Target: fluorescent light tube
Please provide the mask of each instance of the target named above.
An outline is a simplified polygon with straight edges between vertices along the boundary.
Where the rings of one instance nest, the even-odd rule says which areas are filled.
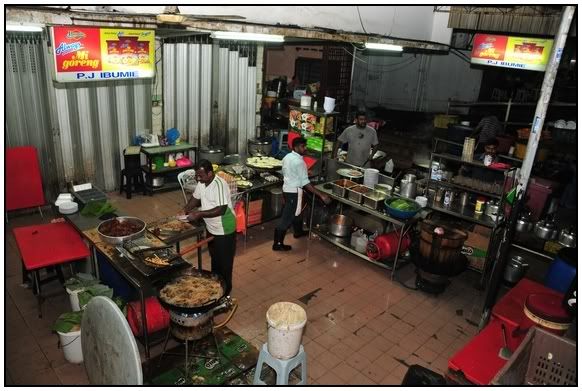
[[[403,47],[402,46],[389,44],[377,43],[365,42],[365,47],[368,49],[384,50],[391,51],[403,51]]]
[[[252,33],[238,32],[216,31],[211,34],[212,38],[218,39],[239,40],[253,41],[276,42],[284,42],[284,36],[280,35],[264,34]]]
[[[43,31],[42,27],[38,26],[28,25],[21,25],[7,24],[6,27],[6,31],[10,31],[31,32],[41,32]]]

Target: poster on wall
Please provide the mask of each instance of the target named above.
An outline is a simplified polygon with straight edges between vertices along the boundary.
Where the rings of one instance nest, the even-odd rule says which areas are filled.
[[[476,34],[474,40],[473,49],[471,57],[471,63],[477,64],[519,69],[538,71],[545,71],[547,63],[549,59],[554,40],[550,39],[529,38],[483,34]]]
[[[54,52],[55,74],[55,80],[59,82],[75,82],[147,78],[153,77],[155,72],[155,61],[154,54],[155,34],[154,30],[120,29],[72,26],[56,26],[51,29]]]

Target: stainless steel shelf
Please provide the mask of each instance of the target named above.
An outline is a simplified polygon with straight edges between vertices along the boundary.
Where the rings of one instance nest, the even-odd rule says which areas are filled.
[[[496,222],[484,213],[478,217],[475,217],[475,214],[473,208],[464,207],[462,210],[458,206],[454,206],[450,208],[445,208],[438,205],[434,205],[434,201],[429,201],[428,205],[432,210],[440,212],[453,216],[458,217],[467,221],[487,227],[492,228],[496,227]]]
[[[341,238],[336,237],[324,231],[324,230],[313,227],[312,232],[323,239],[364,260],[388,270],[393,270],[393,260],[392,264],[388,264],[372,260],[365,254],[360,253],[347,244],[342,243]],[[398,269],[408,262],[401,258],[400,258],[396,269]]]
[[[478,190],[468,187],[456,184],[451,182],[432,180],[431,178],[429,183],[433,183],[438,184],[443,187],[448,187],[455,188],[466,191],[472,193],[474,193],[486,196],[492,198],[496,199],[500,199],[503,197],[499,194],[491,193]]]
[[[493,169],[486,166],[480,161],[475,160],[469,161],[462,160],[461,157],[449,154],[443,153],[432,153],[434,161],[434,157],[457,162],[474,166],[499,172],[503,174],[516,168],[512,167],[503,170]]]
[[[362,204],[359,204],[348,199],[340,197],[332,193],[332,190],[325,189],[322,184],[314,186],[316,189],[326,194],[331,198],[345,204],[357,209],[365,212],[371,215],[399,226],[405,225],[409,223],[412,219],[406,220],[402,220],[392,217],[386,213],[367,207]]]

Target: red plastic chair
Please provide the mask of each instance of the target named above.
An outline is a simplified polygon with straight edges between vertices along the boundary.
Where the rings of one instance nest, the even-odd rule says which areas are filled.
[[[29,146],[6,148],[6,188],[5,192],[6,200],[6,211],[10,211],[28,208],[38,207],[42,217],[40,206],[45,204],[40,168],[37,156],[37,151],[35,147]]]
[[[64,280],[60,266],[65,263],[87,258],[90,250],[75,229],[67,223],[62,222],[13,228],[13,232],[23,263],[23,282],[26,282],[27,273],[33,273],[33,292],[38,296],[39,312],[39,317],[42,317],[42,304],[41,285],[56,277],[40,280],[40,269],[56,266],[57,277],[63,282]],[[8,148],[6,152],[6,204],[7,210],[15,210],[44,205],[45,201],[36,148],[28,146],[24,147]]]

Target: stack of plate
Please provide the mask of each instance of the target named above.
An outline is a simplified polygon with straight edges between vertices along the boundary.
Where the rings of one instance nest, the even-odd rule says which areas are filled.
[[[68,201],[70,202],[65,202],[61,203],[58,207],[61,214],[73,214],[77,212],[78,212],[78,205],[76,202]]]

